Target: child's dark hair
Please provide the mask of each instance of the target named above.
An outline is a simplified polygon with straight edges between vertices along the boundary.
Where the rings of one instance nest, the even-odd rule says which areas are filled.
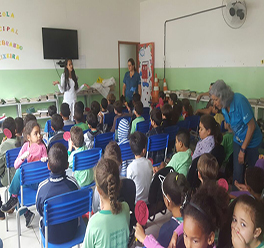
[[[116,111],[121,114],[123,109],[123,105],[121,101],[118,101],[114,102],[113,106]]]
[[[162,120],[162,116],[161,111],[160,109],[155,108],[151,110],[150,115],[151,120],[153,120],[156,125],[159,126],[160,126]]]
[[[173,102],[173,104],[174,106],[177,102],[178,98],[176,94],[175,93],[171,93],[170,92],[169,97]]]
[[[99,102],[95,101],[94,100],[91,104],[91,111],[97,116],[100,111],[100,106]]]
[[[74,110],[74,119],[78,122],[83,122],[84,120],[83,111],[79,106],[75,105]]]
[[[5,129],[9,129],[11,131],[12,135],[11,139],[12,138],[15,138],[16,136],[15,137],[16,129],[16,125],[15,120],[11,117],[9,117],[5,119],[2,126],[3,130]]]
[[[121,166],[122,161],[121,154],[121,150],[119,146],[116,141],[111,141],[111,143],[110,141],[106,147],[105,146],[104,154],[104,158],[110,158],[116,160],[117,160],[117,161]]]
[[[200,227],[203,229],[204,233],[208,235],[212,232],[214,232],[218,229],[222,227],[226,220],[227,215],[228,211],[229,197],[227,193],[224,188],[220,187],[214,182],[208,182],[203,184],[192,197],[190,202],[184,209],[184,217],[189,216],[198,222]]]
[[[27,140],[27,135],[30,135],[34,127],[38,126],[40,130],[40,126],[37,122],[37,121],[32,120],[28,122],[27,123],[24,129],[23,134],[23,135],[25,142],[29,140]]]
[[[137,113],[137,114],[141,116],[143,113],[143,103],[140,101],[138,101],[134,103],[134,108]]]
[[[130,135],[129,140],[130,145],[131,149],[135,156],[136,155],[141,155],[144,148],[145,149],[147,146],[147,139],[146,135],[138,131],[137,131]]]
[[[87,114],[86,121],[87,119],[88,126],[89,124],[92,128],[96,128],[98,124],[98,120],[96,114],[91,111],[90,110]]]
[[[183,100],[182,98],[182,104],[185,110],[188,114],[188,116],[192,116],[193,114],[193,109],[190,103],[189,99],[184,98]]]
[[[120,97],[120,101],[123,105],[126,101],[125,96],[121,95]]]
[[[257,194],[261,194],[264,188],[264,170],[260,168],[255,166],[256,167],[248,167],[245,174],[245,180],[248,186]],[[264,233],[264,230],[263,231]]]
[[[60,143],[56,143],[50,147],[48,154],[48,161],[50,170],[54,173],[58,174],[64,172],[68,167],[68,156],[66,147],[62,144]]]
[[[240,203],[241,204],[245,205],[247,212],[250,216],[255,228],[260,228],[261,230],[261,234],[256,238],[260,241],[262,241],[264,236],[264,207],[263,202],[260,201],[256,199],[249,195],[244,194],[244,195],[239,196],[236,200],[236,205]]]
[[[111,103],[109,104],[114,104],[114,103],[116,100],[116,98],[114,94],[113,93],[109,93],[107,96],[107,100]]]
[[[51,118],[53,114],[57,113],[57,107],[54,105],[52,105],[48,107],[48,113],[50,117],[51,115]]]
[[[24,127],[24,122],[22,118],[20,117],[16,117],[15,119],[16,129],[16,133],[21,134],[22,134]]]
[[[28,122],[31,121],[37,121],[36,117],[32,114],[27,114],[24,118],[24,128]]]
[[[184,129],[180,129],[176,135],[176,137],[178,141],[183,143],[183,145],[187,148],[189,148],[190,144],[190,134],[188,130]]]
[[[106,98],[102,98],[101,103],[102,108],[105,110],[107,109],[108,103],[107,99]]]
[[[84,138],[83,131],[80,127],[74,126],[73,126],[70,131],[71,136],[71,140],[72,140],[74,146],[77,147],[82,147],[84,142]]]
[[[60,109],[61,115],[64,117],[69,117],[70,115],[70,111],[69,104],[67,103],[62,103]]]
[[[74,106],[74,108],[79,108],[83,113],[84,111],[84,105],[82,101],[77,101]]]
[[[134,93],[132,99],[133,103],[135,103],[141,100],[141,97],[139,93]]]
[[[101,158],[95,168],[95,175],[96,185],[103,191],[105,195],[109,197],[110,202],[111,210],[113,214],[117,214],[121,212],[122,210],[122,206],[118,199],[120,188],[119,167],[119,166],[115,160],[108,158]]]
[[[51,120],[51,128],[52,126],[54,130],[57,131],[62,130],[64,125],[63,119],[62,119],[61,115],[57,114],[53,114]]]
[[[203,115],[200,119],[200,121],[203,125],[206,130],[210,129],[211,131],[210,135],[213,135],[216,144],[220,145],[223,139],[223,138],[220,127],[219,123],[217,123],[213,116],[209,115]]]
[[[189,189],[189,185],[187,180],[185,176],[176,172],[171,172],[173,173],[168,173],[166,177],[163,182],[163,189],[165,194],[169,196],[175,205],[178,206],[182,205],[184,198],[187,193]]]
[[[162,115],[164,115],[169,122],[172,118],[172,116],[173,110],[171,105],[167,103],[166,103],[161,107],[161,111]]]
[[[205,153],[201,155],[197,163],[197,169],[201,176],[204,182],[209,180],[216,181],[218,174],[219,170],[219,166],[217,161],[215,157],[211,154],[209,153]]]
[[[160,91],[159,94],[159,98],[162,98],[164,100],[165,99],[165,95],[163,91]]]

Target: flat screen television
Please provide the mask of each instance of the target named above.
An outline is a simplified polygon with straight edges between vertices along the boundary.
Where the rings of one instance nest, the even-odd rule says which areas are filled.
[[[43,27],[42,29],[43,51],[44,59],[63,59],[67,58],[72,59],[77,59],[79,58],[78,53],[78,37],[77,30],[61,29],[51,28],[47,28]]]

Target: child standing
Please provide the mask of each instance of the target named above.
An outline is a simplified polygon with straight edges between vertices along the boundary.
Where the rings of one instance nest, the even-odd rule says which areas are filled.
[[[70,133],[71,137],[68,143],[69,143],[68,150],[68,156],[69,168],[73,169],[72,168],[73,164],[73,155],[79,152],[81,152],[87,150],[87,148],[84,144],[84,137],[82,129],[78,127],[75,126],[71,128]],[[76,179],[81,188],[88,185],[93,182],[94,178],[93,169],[86,169],[88,170],[84,170],[76,171],[74,172],[74,176]],[[73,150],[74,147],[74,152]]]
[[[92,216],[88,223],[84,240],[83,245],[84,248],[119,247],[127,247],[129,235],[129,224],[130,220],[129,211],[129,205],[125,202],[120,203],[117,199],[118,197],[120,186],[119,170],[119,166],[114,160],[102,157],[95,168],[95,174],[96,186],[98,190],[100,197],[101,207],[101,211]]]
[[[71,112],[70,111],[69,104],[67,103],[62,103],[60,109],[60,115],[62,116],[64,124],[64,126],[73,125],[75,124],[74,121],[70,120],[70,116]]]
[[[176,138],[176,140],[175,145],[177,153],[173,155],[172,160],[171,158],[170,162],[166,165],[163,161],[160,166],[162,168],[166,166],[170,166],[171,167],[177,172],[184,175],[186,177],[190,166],[192,162],[191,151],[189,148],[190,142],[190,135],[188,131],[186,130],[181,130],[177,133]]]
[[[54,135],[50,138],[49,139],[47,143],[47,146],[52,142],[63,139],[64,129],[63,131],[64,124],[63,120],[61,116],[62,115],[57,114],[53,114],[53,115],[51,119],[51,128],[54,132]]]
[[[87,115],[87,121],[89,129],[84,135],[84,141],[86,145],[87,149],[89,149],[93,148],[94,144],[94,137],[103,132],[99,130],[97,130],[98,120],[96,115],[91,111],[89,111]]]
[[[137,123],[141,122],[145,120],[144,117],[140,116],[143,114],[143,105],[141,101],[137,101],[136,103],[135,101],[134,108],[134,113],[136,116],[136,118],[132,121],[131,130],[131,134],[135,132],[136,131],[136,127]]]
[[[200,120],[199,129],[199,135],[201,140],[197,143],[195,150],[192,157],[193,160],[201,155],[205,153],[210,153],[215,146],[216,144],[220,145],[222,141],[222,135],[220,130],[220,126],[215,120],[213,116],[209,115],[203,115]]]
[[[48,168],[51,170],[50,177],[39,184],[36,199],[36,208],[39,213],[43,218],[44,204],[45,200],[58,195],[73,191],[79,189],[79,186],[75,179],[72,177],[67,176],[65,171],[68,167],[67,155],[67,151],[63,144],[57,143],[51,147],[48,156]],[[73,220],[52,226],[49,226],[48,238],[50,243],[54,243],[58,244],[68,242],[74,238],[78,225],[78,218]],[[43,235],[45,236],[45,227],[43,223],[43,219],[41,219],[40,224],[41,230]]]
[[[129,139],[129,141],[131,149],[135,156],[135,160],[133,160],[133,162],[128,165],[127,170],[127,178],[128,178],[132,179],[135,183],[136,187],[136,194],[135,203],[140,200],[144,200],[147,204],[148,200],[148,198],[149,188],[151,183],[152,177],[152,166],[151,161],[145,158],[147,143],[147,139],[145,135],[142,133],[137,131],[131,135]]]
[[[188,117],[193,115],[193,109],[190,103],[189,99],[184,98],[183,100],[182,98],[182,115],[185,120]]]
[[[40,127],[38,123],[34,121],[29,121],[26,125],[24,131],[24,138],[25,142],[20,151],[17,158],[14,163],[14,167],[16,170],[16,172],[11,183],[9,188],[9,192],[11,195],[10,199],[3,205],[1,209],[3,212],[7,212],[11,210],[15,207],[18,202],[17,198],[20,191],[20,172],[19,168],[23,162],[27,159],[27,162],[32,162],[47,158],[47,151],[42,139],[40,132]],[[26,219],[26,227],[29,227],[35,215],[34,213],[27,209],[24,215]],[[38,148],[34,154],[30,154],[30,148],[32,144],[37,144]]]
[[[234,248],[243,248],[247,247],[252,248],[263,248],[264,246],[263,238],[264,226],[264,210],[263,212],[264,207],[262,202],[257,200],[252,197],[248,195],[242,195],[236,199],[238,200],[235,205],[231,227],[232,243]]]

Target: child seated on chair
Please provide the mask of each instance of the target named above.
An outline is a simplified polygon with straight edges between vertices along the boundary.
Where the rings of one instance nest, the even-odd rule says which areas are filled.
[[[217,161],[215,157],[211,154],[210,153],[206,153],[202,155],[201,155],[197,163],[198,177],[202,184],[203,184],[207,181],[214,181],[216,182],[219,170],[219,166]]]
[[[44,209],[44,204],[45,200],[55,196],[59,195],[79,189],[79,186],[75,178],[67,176],[65,171],[68,167],[68,161],[67,150],[64,145],[60,143],[56,143],[50,148],[48,156],[48,167],[50,171],[51,169],[50,177],[39,184],[39,185],[36,197],[36,207],[38,212],[42,218],[40,220],[40,224],[41,230],[43,235],[45,235],[45,227],[43,223]],[[73,220],[48,227],[48,242],[58,244],[71,241],[75,236],[78,225],[78,219]]]
[[[130,132],[131,134],[135,132],[136,130],[136,124],[145,120],[144,117],[140,116],[143,114],[143,105],[141,101],[137,101],[136,103],[135,101],[134,108],[134,113],[136,116],[136,117],[132,122],[131,128],[131,132]]]
[[[79,152],[81,152],[87,150],[87,148],[84,142],[84,137],[82,129],[78,127],[75,126],[71,128],[70,133],[71,137],[68,143],[68,152],[69,158],[68,156],[69,168],[71,168],[72,170],[73,164],[73,155]],[[81,188],[88,185],[93,182],[94,178],[93,169],[88,169],[86,170],[74,171],[74,176]]]
[[[192,162],[191,151],[189,148],[190,142],[190,134],[188,130],[183,129],[178,132],[176,136],[176,140],[175,144],[176,152],[173,156],[172,158],[167,165],[166,165],[165,161],[160,164],[160,168],[157,169],[164,168],[165,166],[169,166],[171,167],[177,172],[184,175],[186,177],[190,166]],[[158,167],[153,167],[153,169],[154,169]]]
[[[101,101],[101,110],[98,114],[98,120],[100,129],[105,133],[107,129],[108,125],[103,123],[104,117],[104,115],[109,113],[108,109],[107,111],[108,103],[108,102],[106,98],[103,98]]]
[[[17,158],[14,163],[14,167],[16,171],[9,188],[9,192],[11,196],[7,202],[1,207],[1,211],[8,212],[15,208],[18,202],[18,195],[20,191],[20,171],[19,169],[22,163],[27,159],[27,163],[42,160],[46,161],[47,157],[47,150],[42,140],[42,137],[40,133],[40,128],[39,124],[35,121],[29,121],[26,125],[24,131],[24,138],[25,142],[20,151]],[[26,220],[26,227],[29,227],[35,215],[35,214],[30,211],[27,208],[24,213]],[[37,144],[37,148],[35,148],[33,153],[30,149],[31,146]],[[36,184],[29,187],[36,188]]]
[[[9,117],[4,120],[2,128],[4,129],[8,129],[11,133],[13,135],[9,138],[6,138],[4,142],[0,145],[0,187],[7,186],[8,184],[7,172],[6,163],[6,151],[16,148],[21,146],[20,138],[16,137],[16,124],[13,118],[11,117]],[[15,169],[14,168],[10,168],[10,179],[12,180],[13,177],[15,173]]]
[[[79,127],[84,131],[88,129],[88,125],[84,122],[84,117],[82,108],[80,107],[76,104],[75,103],[74,110],[74,119],[76,123],[75,126]]]
[[[225,159],[223,163],[226,164],[229,158],[233,153],[233,132],[231,128],[230,124],[229,124],[224,121],[224,128],[228,131],[223,135],[223,139],[221,144],[224,148],[225,154]]]
[[[137,131],[134,133],[130,135],[129,141],[131,149],[135,156],[135,159],[128,165],[127,170],[127,178],[128,178],[132,179],[135,183],[136,187],[136,193],[135,204],[138,200],[142,200],[148,203],[148,195],[153,173],[152,172],[152,166],[151,161],[145,158],[147,143],[147,137],[142,133]]]
[[[162,91],[160,91],[159,94],[159,101],[157,105],[156,104],[156,108],[160,108],[161,109],[163,107],[166,96],[164,92]]]
[[[51,119],[51,128],[54,132],[54,135],[50,138],[49,139],[47,143],[47,146],[52,142],[63,139],[64,129],[63,131],[64,124],[63,120],[61,116],[62,115],[57,114],[53,114],[52,118]]]
[[[108,109],[109,113],[114,112],[114,108],[113,104],[115,103],[116,99],[115,95],[113,93],[109,93],[107,96],[107,100],[108,102],[107,111]]]
[[[98,120],[96,115],[91,111],[89,111],[87,115],[87,121],[89,129],[84,135],[84,141],[86,145],[87,149],[90,149],[94,147],[94,137],[103,132],[99,130],[97,130]]]
[[[128,242],[129,238],[129,228],[130,218],[129,207],[126,202],[119,203],[118,198],[120,189],[119,166],[116,161],[109,158],[101,158],[95,168],[95,176],[96,186],[100,196],[101,208],[102,210],[93,215],[89,221],[88,224],[82,248],[103,247],[127,247]]]
[[[75,124],[74,121],[70,120],[70,116],[71,114],[70,110],[69,105],[68,103],[62,103],[60,109],[60,115],[62,116],[64,124],[64,126],[73,125]]]
[[[172,123],[172,112],[173,110],[171,105],[167,103],[165,103],[161,108],[162,117],[162,121],[161,126],[163,129],[171,125]]]
[[[182,100],[182,115],[185,120],[188,117],[193,115],[193,109],[190,103],[189,99],[185,98],[183,99]]]
[[[45,134],[43,135],[47,138],[44,138],[47,140],[54,135],[54,133],[51,128],[51,120],[49,120],[45,123],[44,132]],[[57,107],[54,105],[52,105],[48,107],[48,114],[51,118],[53,114],[57,113]]]
[[[17,137],[21,140],[22,135],[23,137],[24,122],[22,118],[21,117],[17,117],[16,119],[15,117],[16,131],[16,135],[15,133],[16,137]]]

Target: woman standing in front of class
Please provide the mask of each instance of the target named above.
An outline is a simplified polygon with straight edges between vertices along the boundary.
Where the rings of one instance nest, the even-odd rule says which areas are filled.
[[[61,76],[61,80],[60,84],[59,81],[54,81],[53,84],[54,86],[57,85],[61,93],[64,93],[63,101],[64,103],[68,103],[71,111],[71,119],[73,119],[74,109],[74,103],[76,102],[77,98],[77,93],[82,90],[85,86],[89,89],[90,87],[86,84],[84,84],[80,87],[78,86],[77,77],[74,70],[72,60],[70,59],[66,59],[65,62],[64,72]]]

